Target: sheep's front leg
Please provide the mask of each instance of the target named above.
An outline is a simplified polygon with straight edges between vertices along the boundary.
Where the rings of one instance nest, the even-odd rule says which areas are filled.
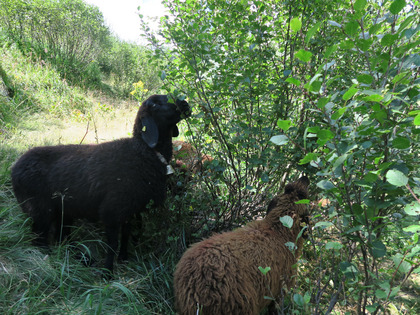
[[[116,223],[111,223],[113,224],[106,224],[105,230],[107,238],[108,247],[107,251],[107,255],[105,263],[105,276],[107,279],[111,278],[113,271],[113,267],[115,255],[118,248],[118,237],[120,224]]]

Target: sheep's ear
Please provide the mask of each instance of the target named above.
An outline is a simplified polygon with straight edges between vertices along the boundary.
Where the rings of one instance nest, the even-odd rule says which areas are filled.
[[[153,118],[151,117],[146,116],[141,119],[142,125],[142,137],[143,139],[150,148],[154,148],[157,144],[159,136],[159,133],[158,128]]]
[[[172,137],[178,137],[179,135],[179,130],[177,126],[175,124],[175,128],[174,126],[172,133]]]

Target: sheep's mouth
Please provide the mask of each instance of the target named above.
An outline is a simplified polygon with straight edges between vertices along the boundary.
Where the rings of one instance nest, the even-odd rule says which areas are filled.
[[[191,116],[192,110],[188,103],[186,101],[176,100],[176,106],[177,110],[181,113],[181,118],[187,118]]]

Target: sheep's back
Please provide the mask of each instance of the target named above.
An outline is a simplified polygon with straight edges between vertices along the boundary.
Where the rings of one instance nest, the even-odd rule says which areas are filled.
[[[40,147],[34,148],[25,153],[16,163],[12,169],[12,181],[15,194],[20,203],[27,201],[26,209],[30,211],[36,208],[38,214],[52,208],[56,210],[63,205],[72,217],[79,218],[85,217],[94,220],[106,216],[110,219],[125,220],[127,216],[139,210],[152,200],[158,203],[165,198],[165,166],[147,146],[139,144],[133,139],[122,139],[97,145],[69,145]]]

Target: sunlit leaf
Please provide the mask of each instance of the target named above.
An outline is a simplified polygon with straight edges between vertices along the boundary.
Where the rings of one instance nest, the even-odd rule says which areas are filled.
[[[324,58],[328,59],[337,49],[337,45],[333,45],[329,47],[328,47],[325,52],[324,54]]]
[[[357,93],[358,89],[354,87],[349,88],[346,92],[345,92],[343,96],[343,100],[349,100],[351,98]]]
[[[403,231],[412,233],[416,233],[420,232],[420,225],[413,225],[403,228]]]
[[[290,26],[293,32],[297,32],[301,29],[302,25],[302,23],[300,19],[298,18],[293,18],[290,22]]]
[[[413,122],[415,126],[416,124],[416,126],[420,125],[420,113],[416,115]]]
[[[317,159],[317,154],[315,153],[309,153],[307,154],[306,154],[304,158],[299,161],[299,165],[301,165],[309,163],[312,161]]]
[[[291,124],[291,121],[289,120],[278,120],[277,122],[277,126],[285,131],[286,131],[290,128]]]
[[[294,55],[303,62],[309,62],[311,60],[312,54],[311,52],[301,49]]]
[[[299,80],[292,77],[288,77],[285,81],[295,85],[298,86],[299,86],[301,82]]]
[[[370,95],[363,98],[365,101],[380,102],[383,98],[383,96],[378,94],[372,94],[374,95]]]
[[[420,215],[420,206],[419,202],[415,201],[413,201],[413,202],[405,206],[404,209],[405,213],[407,213],[409,215],[414,215],[412,216],[419,215]]]
[[[283,135],[279,135],[271,137],[270,141],[277,145],[283,145],[288,143],[288,140],[287,136]]]
[[[394,170],[389,170],[386,175],[386,178],[389,183],[395,186],[399,187],[407,185],[408,181],[408,179],[401,171],[392,169]]]

